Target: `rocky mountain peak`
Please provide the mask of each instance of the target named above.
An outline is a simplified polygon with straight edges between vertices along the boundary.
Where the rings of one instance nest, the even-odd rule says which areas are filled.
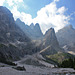
[[[21,21],[18,17],[16,20],[17,21]]]
[[[59,46],[59,45],[58,41],[56,37],[54,28],[51,28],[45,33],[43,41],[41,54],[44,55],[48,55],[58,53],[56,52],[61,52],[62,50]]]
[[[73,28],[73,26],[72,25],[68,25],[67,28]]]
[[[55,33],[54,28],[50,28],[45,34],[44,37],[45,35],[44,41],[46,46],[52,45],[53,46],[57,46],[58,48],[59,44],[56,37]]]
[[[16,21],[17,24],[22,26],[26,24],[23,22],[18,18]]]
[[[35,26],[39,27],[39,23],[36,23]]]
[[[32,43],[30,38],[21,30],[23,29],[19,29],[21,28],[15,23],[12,13],[9,11],[11,10],[9,10],[5,7],[0,6],[0,61],[1,59],[1,54],[7,59],[16,60],[21,57],[28,53],[29,54],[33,53],[32,50],[34,50],[34,47]],[[18,18],[17,22],[19,20],[20,21]]]
[[[40,29],[39,23],[36,23],[34,28],[37,29],[41,30]]]
[[[55,34],[54,28],[50,28],[47,32],[46,30],[45,37],[49,37],[50,35]]]
[[[34,27],[35,33],[37,32],[37,35],[42,36],[43,34],[41,31],[39,23],[36,23]]]
[[[66,45],[69,47],[71,47],[71,49],[69,49],[75,51],[74,48],[75,50],[74,46],[75,48],[75,29],[71,26],[73,25],[69,25],[65,27],[60,30],[56,33],[57,38],[61,47],[64,47]]]
[[[73,26],[71,25],[69,25],[65,27],[62,29],[68,30],[69,29],[73,29]]]
[[[32,22],[29,27],[28,25],[27,25],[19,19],[18,20],[17,18],[16,23],[23,31],[26,35],[32,39],[38,39],[42,37],[43,37],[43,35],[40,28],[39,24],[37,23],[34,25]]]
[[[48,42],[50,42],[56,40],[57,40],[55,33],[54,28],[50,28],[45,34],[45,38],[51,41]]]
[[[5,7],[1,6],[0,7],[0,20],[3,22],[9,23],[8,22],[12,23],[14,21],[13,16],[13,14],[9,11],[10,10]]]
[[[30,25],[31,29],[34,29],[34,24],[32,22]]]
[[[0,6],[0,12],[4,13],[8,15],[9,14],[10,14],[12,13],[8,10],[10,9],[5,8],[7,7]]]

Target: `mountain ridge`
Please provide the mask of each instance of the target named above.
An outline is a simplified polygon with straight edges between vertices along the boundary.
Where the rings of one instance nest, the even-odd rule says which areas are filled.
[[[37,22],[34,26],[33,22],[30,26],[27,25],[19,19],[16,20],[16,22],[14,21],[13,14],[6,8],[0,7],[1,8],[0,11],[0,36],[1,34],[0,39],[0,57],[1,61],[3,56],[4,59],[11,60],[17,60],[25,56],[26,55],[31,55],[32,57],[32,54],[39,53],[45,58],[45,57],[49,60],[47,57],[48,56],[55,55],[59,56],[57,55],[61,54],[66,52],[60,47],[60,43],[58,42],[58,38],[56,36],[54,28],[50,28],[45,34],[44,36],[42,33],[40,27],[40,26]],[[70,33],[70,36],[74,38],[72,35],[74,34],[69,32],[73,32],[71,31],[75,32],[72,27],[73,26],[68,26],[70,27],[64,29],[67,29],[59,32],[62,33],[64,32],[62,31],[67,31],[64,33]],[[35,58],[33,62],[34,64],[35,60]],[[65,43],[67,41],[66,39]],[[30,59],[26,60],[29,61],[29,60]],[[6,15],[9,14],[11,15]],[[74,40],[73,38],[72,41]],[[70,41],[69,43],[71,44]]]
[[[62,50],[64,49],[61,49],[57,40],[55,33],[54,28],[50,28],[45,34],[44,37],[41,48],[42,49],[41,54],[43,55],[47,55],[54,54],[60,52],[64,51]]]
[[[57,38],[61,47],[67,46],[69,50],[71,50],[75,52],[74,48],[75,44],[75,29],[71,26],[73,25],[68,25],[70,26],[67,26],[60,30],[56,33]]]
[[[25,34],[33,40],[39,39],[39,38],[43,37],[43,34],[38,23],[35,24],[35,26],[32,22],[29,27],[28,25],[27,25],[19,19],[17,19],[16,22],[17,25],[23,30]],[[22,28],[22,26],[23,26],[23,27]]]
[[[31,41],[31,39],[18,27],[15,23],[13,16],[13,14],[5,7],[0,6],[0,56],[5,56],[3,57],[6,58],[8,60],[10,60],[11,57],[11,60],[15,60],[19,59],[19,58],[24,56],[24,55],[28,53],[30,54],[34,53],[32,51],[36,50],[33,48],[35,48]],[[0,58],[1,60],[1,57]]]

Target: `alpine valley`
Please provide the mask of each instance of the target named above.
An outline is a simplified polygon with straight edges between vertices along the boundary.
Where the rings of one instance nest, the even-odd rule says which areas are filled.
[[[32,75],[55,75],[59,73],[62,74],[72,73],[75,72],[75,54],[75,29],[71,26],[73,25],[69,25],[60,30],[56,33],[55,32],[54,28],[51,28],[47,30],[45,34],[42,33],[39,23],[36,23],[35,26],[32,22],[30,25],[27,25],[18,18],[16,21],[14,20],[13,15],[6,7],[0,6],[0,75]],[[69,65],[64,67],[64,64],[63,64],[66,60],[66,65],[68,61],[69,62],[68,64]],[[73,66],[70,65],[73,63]],[[70,63],[69,60],[71,61]]]

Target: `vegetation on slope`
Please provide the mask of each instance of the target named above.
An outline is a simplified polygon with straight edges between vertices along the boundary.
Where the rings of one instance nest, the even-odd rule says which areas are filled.
[[[74,68],[75,70],[75,56],[68,53],[56,53],[58,54],[50,55],[46,55],[45,57],[47,62],[50,63],[54,64],[54,65],[58,65],[58,67],[63,68]],[[55,64],[55,63],[56,63],[57,64]]]
[[[60,63],[66,59],[73,58],[74,58],[74,56],[68,53],[64,53],[60,52],[59,53],[52,55],[47,55],[45,56],[49,59],[51,59],[59,63]]]
[[[59,66],[59,67],[68,68],[74,68],[75,70],[75,58],[70,58],[68,59],[63,61]]]

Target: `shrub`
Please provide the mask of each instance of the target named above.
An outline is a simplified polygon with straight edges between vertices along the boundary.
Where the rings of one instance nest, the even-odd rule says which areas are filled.
[[[9,61],[5,61],[4,63],[12,66],[16,66],[18,65],[14,63]]]
[[[63,61],[60,65],[60,67],[67,68],[74,68],[75,70],[75,58],[71,59],[73,58],[69,58],[69,59]]]
[[[25,67],[23,66],[24,67],[18,66],[16,67],[11,67],[13,68],[20,71],[26,71]]]

